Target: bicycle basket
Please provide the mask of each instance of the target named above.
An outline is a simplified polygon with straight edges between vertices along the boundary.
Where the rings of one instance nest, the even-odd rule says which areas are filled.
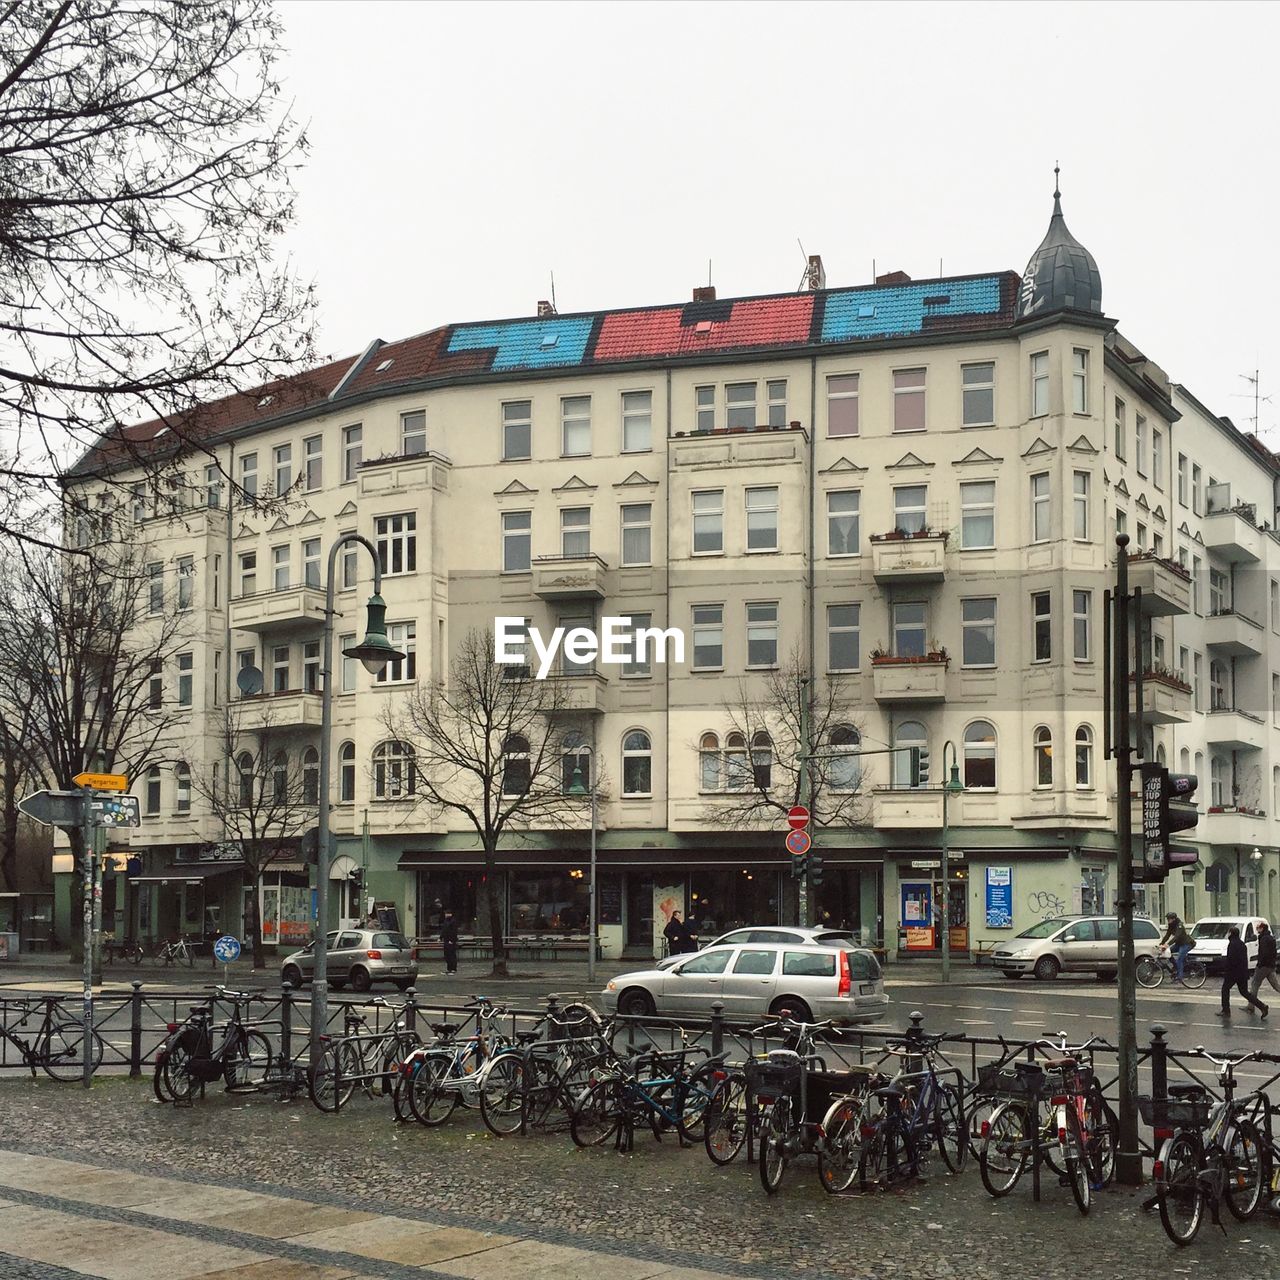
[[[1038,1097],[1046,1089],[1043,1071],[1021,1071],[997,1067],[986,1067],[979,1070],[978,1081],[975,1092],[982,1095],[1026,1099]]]
[[[811,1070],[807,1079],[807,1098],[810,1114],[823,1115],[835,1099],[852,1094],[862,1094],[872,1083],[884,1079],[870,1067],[856,1067],[850,1070],[836,1071]]]
[[[765,1061],[753,1061],[746,1064],[745,1071],[749,1091],[758,1098],[771,1099],[784,1096],[791,1097],[798,1095],[801,1071],[800,1063],[780,1063]]]
[[[1207,1127],[1213,1104],[1211,1097],[1172,1098],[1160,1100],[1140,1095],[1137,1099],[1139,1110],[1144,1123],[1155,1129],[1167,1129],[1186,1128],[1203,1129]]]

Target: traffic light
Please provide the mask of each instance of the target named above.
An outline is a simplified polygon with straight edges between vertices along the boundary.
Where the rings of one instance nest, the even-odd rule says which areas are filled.
[[[1171,841],[1172,834],[1195,827],[1198,821],[1198,813],[1194,799],[1199,779],[1194,775],[1172,774],[1161,764],[1145,761],[1138,769],[1141,782],[1142,842],[1134,851],[1134,879],[1145,883],[1162,882],[1174,866],[1193,865],[1197,858],[1194,846],[1174,846]]]
[[[823,859],[820,852],[814,850],[809,853],[808,867],[810,882],[813,886],[820,886],[822,882],[823,866]]]
[[[924,787],[928,785],[930,766],[930,755],[928,747],[911,748],[911,786],[916,787]]]
[[[803,879],[806,873],[809,855],[803,854],[792,854],[791,865],[791,872],[794,879],[799,880]]]
[[[348,878],[352,885],[353,889],[357,894],[363,890],[364,872],[363,868],[357,867],[349,873]]]

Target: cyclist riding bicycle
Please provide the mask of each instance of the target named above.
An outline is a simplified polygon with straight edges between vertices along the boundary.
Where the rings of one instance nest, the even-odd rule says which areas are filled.
[[[1166,915],[1166,930],[1158,942],[1162,950],[1168,948],[1175,962],[1175,970],[1174,983],[1181,983],[1184,976],[1185,957],[1193,949],[1194,943],[1186,929],[1176,913],[1171,912]]]

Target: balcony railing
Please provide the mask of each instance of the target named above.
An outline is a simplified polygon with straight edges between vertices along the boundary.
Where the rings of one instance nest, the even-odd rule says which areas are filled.
[[[603,599],[606,593],[605,577],[608,566],[601,557],[590,553],[583,555],[540,556],[533,561],[533,593],[544,600],[589,599]]]
[[[945,554],[948,537],[946,533],[926,528],[911,534],[898,530],[870,537],[873,573],[877,581],[887,582],[920,583],[941,581],[945,576]]]
[[[1189,722],[1192,714],[1192,687],[1175,674],[1163,669],[1151,669],[1142,673],[1143,691],[1143,710],[1145,723],[1149,725],[1162,725]],[[1131,676],[1131,704],[1136,711],[1136,676]]]
[[[231,624],[234,628],[262,632],[279,629],[299,629],[305,627],[319,627],[323,618],[324,592],[318,585],[300,584],[278,589],[259,591],[234,598],[231,602]]]
[[[1141,589],[1141,611],[1152,616],[1171,616],[1189,613],[1191,605],[1191,580],[1189,572],[1173,560],[1156,556],[1153,552],[1140,552],[1130,555],[1128,569],[1130,590]]]
[[[1232,656],[1256,656],[1262,654],[1264,630],[1261,624],[1248,616],[1233,610],[1224,610],[1211,614],[1205,621],[1205,642],[1207,647]]]
[[[872,655],[874,697],[880,702],[938,702],[946,698],[946,676],[950,659],[944,650],[918,657],[905,658],[888,655]]]

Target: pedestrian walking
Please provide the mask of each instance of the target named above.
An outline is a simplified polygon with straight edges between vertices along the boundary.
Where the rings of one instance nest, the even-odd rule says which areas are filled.
[[[445,965],[447,974],[457,973],[458,957],[458,929],[456,920],[451,910],[445,910],[440,932]]]
[[[1233,926],[1229,929],[1225,963],[1225,969],[1221,992],[1222,1006],[1219,1016],[1230,1017],[1229,994],[1234,987],[1246,1001],[1246,1007],[1251,1011],[1256,1008],[1266,1015],[1268,1007],[1251,995],[1247,985],[1250,977],[1247,948],[1241,939],[1238,927]]]
[[[1256,966],[1250,985],[1250,996],[1256,999],[1263,983],[1267,981],[1273,989],[1280,991],[1280,981],[1276,976],[1277,946],[1275,936],[1265,921],[1258,924],[1258,950]],[[1267,1015],[1268,1008],[1264,1003],[1261,1014],[1264,1019]]]
[[[668,944],[670,954],[675,955],[689,953],[697,950],[696,944],[690,931],[681,919],[679,911],[673,911],[669,920],[663,932]]]
[[[1185,957],[1193,949],[1194,943],[1186,929],[1176,913],[1171,912],[1166,915],[1166,930],[1158,944],[1161,948],[1168,947],[1175,962],[1175,970],[1174,983],[1181,983],[1184,976]]]

